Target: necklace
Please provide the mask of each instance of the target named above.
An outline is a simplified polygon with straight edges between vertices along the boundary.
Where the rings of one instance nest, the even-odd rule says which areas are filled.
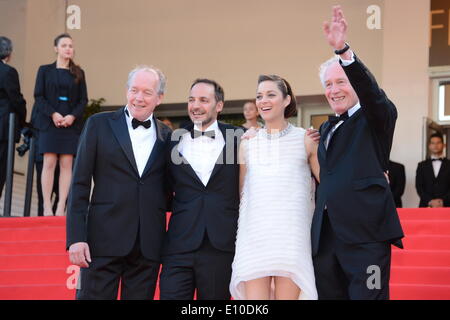
[[[274,133],[269,134],[267,131],[267,129],[264,125],[262,132],[265,137],[270,140],[273,139],[278,139],[286,135],[290,132],[293,127],[289,122],[288,125],[283,130],[279,131],[277,131]]]

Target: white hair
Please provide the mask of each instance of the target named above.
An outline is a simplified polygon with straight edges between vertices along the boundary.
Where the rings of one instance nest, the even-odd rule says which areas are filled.
[[[319,74],[320,80],[324,88],[325,88],[325,75],[328,68],[333,64],[337,62],[338,64],[339,62],[339,57],[340,56],[336,55],[326,61],[320,65],[319,70]]]
[[[158,90],[158,94],[162,95],[165,92],[167,80],[166,77],[161,70],[152,66],[143,65],[139,65],[131,71],[130,72],[128,76],[127,85],[128,90],[134,77],[138,72],[143,71],[153,73],[157,75],[158,77],[159,83]]]

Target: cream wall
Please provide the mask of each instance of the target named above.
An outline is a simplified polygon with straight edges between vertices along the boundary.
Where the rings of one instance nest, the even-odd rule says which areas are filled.
[[[413,1],[403,0],[388,1],[385,4],[383,48],[382,58],[383,62],[381,82],[392,101],[396,104],[398,111],[398,117],[391,157],[394,161],[403,163],[405,167],[407,180],[405,193],[403,197],[404,207],[417,207],[419,202],[415,187],[415,172],[418,162],[422,160],[422,125],[423,117],[429,116],[429,97],[430,93],[428,71],[428,62],[429,18],[430,0]]]
[[[109,105],[118,105],[124,103],[124,84],[129,70],[137,64],[153,64],[159,67],[167,74],[169,81],[165,102],[177,103],[186,101],[189,84],[197,77],[207,77],[216,79],[224,86],[226,99],[246,99],[254,95],[257,76],[262,73],[277,73],[287,78],[298,95],[321,93],[320,83],[317,79],[317,69],[320,62],[332,55],[323,38],[321,26],[323,20],[329,18],[333,1],[288,0],[272,1],[248,0],[188,0],[157,1],[137,0],[128,1],[116,0],[72,0],[68,3],[80,5],[82,15],[81,30],[70,31],[76,39],[77,61],[86,69],[91,97],[105,97]],[[381,70],[381,62],[378,58],[381,54],[382,31],[369,31],[366,27],[366,8],[373,3],[382,5],[384,1],[372,0],[343,0],[342,4],[351,23],[350,36],[356,48],[365,58],[378,75]]]

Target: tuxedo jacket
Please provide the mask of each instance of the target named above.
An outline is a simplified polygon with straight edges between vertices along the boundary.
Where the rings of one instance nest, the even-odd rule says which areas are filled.
[[[38,109],[37,117],[34,124],[39,130],[46,131],[51,123],[52,121],[51,116],[53,113],[58,111],[57,107],[59,100],[59,89],[58,72],[56,66],[56,61],[54,63],[40,66],[38,70],[34,93],[35,102],[33,107]],[[79,131],[81,131],[83,124],[83,113],[88,101],[87,89],[84,71],[82,71],[83,76],[79,83],[75,83],[75,78],[70,87],[68,101],[71,108],[71,114],[76,117],[73,126]]]
[[[235,136],[227,141],[226,131],[233,133],[237,130],[243,130],[228,124],[218,122],[218,126],[224,137],[225,145],[215,165],[206,187],[200,180],[192,167],[178,151],[179,138],[172,139],[170,149],[174,160],[174,155],[179,157],[178,160],[183,160],[180,164],[176,163],[181,161],[170,161],[169,169],[172,186],[174,193],[172,213],[164,246],[164,254],[170,254],[190,252],[199,248],[206,232],[212,245],[217,249],[228,252],[234,252],[239,210],[239,165],[237,161],[237,154],[240,137]],[[193,123],[184,129],[192,130]]]
[[[420,202],[419,207],[428,207],[428,202],[433,199],[439,198],[443,199],[445,207],[450,207],[450,160],[446,159],[443,160],[437,177],[434,176],[434,173],[431,159],[428,159],[419,163],[416,172],[416,188],[420,198]]]
[[[355,62],[343,68],[359,99],[361,107],[335,131],[330,140],[328,149],[325,148],[325,140],[332,127],[328,121],[323,124],[320,129],[321,137],[318,150],[318,158],[320,165],[320,183],[317,190],[317,201],[312,226],[312,243],[313,255],[317,254],[318,250],[324,208],[328,213],[330,222],[335,233],[343,241],[351,244],[386,241],[397,241],[404,236],[402,230],[390,188],[383,172],[388,170],[389,153],[391,148],[397,113],[395,106],[378,86],[373,76],[360,60],[355,56]]]
[[[4,63],[0,59],[0,141],[4,141],[8,140],[9,122],[9,115],[11,112],[16,113],[16,133],[15,137],[17,143],[20,137],[20,132],[21,128],[25,122],[26,114],[26,102],[22,95],[20,87],[19,78],[16,69]]]
[[[67,248],[75,242],[88,242],[92,256],[126,256],[132,249],[139,231],[141,249],[144,256],[154,261],[159,261],[165,229],[168,190],[167,179],[167,151],[170,129],[154,117],[152,124],[156,126],[157,138],[143,173],[140,178],[134,156],[123,107],[114,112],[106,112],[93,115],[88,120],[80,138],[69,197],[67,219]],[[91,196],[91,179],[94,185]]]
[[[405,188],[406,179],[405,172],[405,167],[401,164],[393,161],[389,161],[389,183],[394,199],[395,204],[397,208],[402,208],[402,202],[401,198],[404,192]]]

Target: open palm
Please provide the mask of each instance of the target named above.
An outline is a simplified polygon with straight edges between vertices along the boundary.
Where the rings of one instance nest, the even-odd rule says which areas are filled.
[[[343,12],[340,6],[333,6],[333,13],[331,22],[324,22],[323,29],[328,42],[332,47],[338,50],[344,48],[347,34],[347,28],[348,26],[346,20],[344,19]]]

